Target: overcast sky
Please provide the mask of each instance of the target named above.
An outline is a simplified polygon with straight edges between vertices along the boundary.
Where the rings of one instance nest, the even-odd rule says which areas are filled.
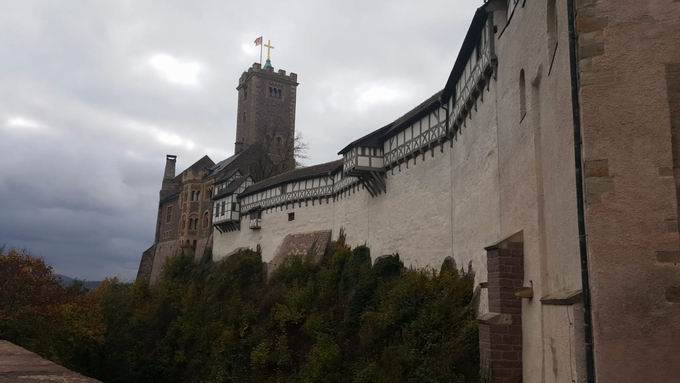
[[[443,87],[479,0],[301,0],[297,1],[173,0],[66,0],[60,1],[0,0],[0,245],[25,248],[47,260],[60,274],[93,280],[111,276],[133,279],[143,250],[152,244],[165,154],[178,154],[178,172],[207,153],[216,162],[232,154],[237,101],[235,87],[241,73],[260,57],[253,40],[261,34],[274,45],[272,66],[299,74],[296,128],[310,145],[308,165],[335,159],[337,151],[350,141],[397,118]]]

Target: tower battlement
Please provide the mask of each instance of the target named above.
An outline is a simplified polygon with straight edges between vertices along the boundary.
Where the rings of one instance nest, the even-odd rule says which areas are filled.
[[[280,69],[276,70],[273,68],[263,68],[260,63],[253,63],[251,67],[247,70],[243,72],[239,79],[239,84],[237,90],[241,88],[242,85],[248,82],[250,78],[256,74],[263,75],[279,81],[282,81],[294,83],[297,85],[297,74],[293,72],[287,74],[286,70]]]

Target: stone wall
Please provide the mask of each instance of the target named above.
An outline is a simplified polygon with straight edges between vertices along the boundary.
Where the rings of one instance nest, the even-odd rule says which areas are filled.
[[[248,230],[248,217],[241,219],[241,231],[215,235],[214,250],[217,260],[239,248],[261,246],[264,260],[271,261],[285,235],[331,229],[334,239],[343,228],[349,245],[369,245],[374,258],[386,254],[398,253],[407,266],[437,269],[448,255],[460,266],[472,265],[478,286],[487,284],[487,247],[522,232],[524,264],[520,286],[533,286],[535,298],[516,302],[522,313],[515,323],[521,323],[521,352],[518,362],[525,382],[567,382],[583,363],[578,354],[571,351],[582,338],[573,318],[578,302],[570,302],[565,310],[542,306],[541,297],[553,294],[562,295],[581,288],[579,263],[573,135],[566,1],[557,0],[556,13],[560,21],[550,44],[546,24],[549,9],[544,2],[530,2],[518,6],[509,23],[497,19],[496,48],[498,67],[494,77],[478,98],[464,124],[453,140],[419,153],[386,172],[387,192],[373,198],[360,185],[337,196],[327,203],[311,202],[264,211],[261,230]],[[480,316],[490,312],[487,289],[481,289]],[[523,114],[520,106],[520,78],[523,72],[526,105]],[[296,212],[295,224],[287,221],[287,213]]]
[[[680,285],[677,184],[673,171],[677,162],[674,138],[677,106],[677,78],[674,70],[680,62],[680,2],[671,0],[577,0],[581,118],[584,145],[587,239],[591,278],[595,351],[595,371],[599,382],[643,381],[648,382],[676,382],[680,374],[680,355],[677,351],[680,337],[680,306],[673,291]]]

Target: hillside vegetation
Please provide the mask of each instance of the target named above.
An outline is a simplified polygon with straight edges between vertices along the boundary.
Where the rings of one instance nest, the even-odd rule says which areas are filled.
[[[0,336],[26,346],[81,372],[108,382],[478,382],[478,343],[472,292],[473,276],[446,262],[439,273],[406,269],[397,256],[382,257],[372,264],[368,247],[359,247],[352,250],[337,243],[335,249],[317,263],[301,258],[291,258],[267,280],[258,252],[242,252],[216,264],[208,258],[196,263],[190,257],[180,256],[169,260],[159,283],[150,289],[140,284],[127,284],[112,280],[105,281],[96,290],[73,292],[74,304],[87,312],[80,312],[84,322],[70,339],[75,345],[54,349],[48,346],[52,339],[69,338],[59,332],[69,333],[70,316],[60,317],[52,332],[27,329],[16,320],[0,324]],[[11,255],[0,256],[0,268]],[[1,301],[0,321],[7,313]]]

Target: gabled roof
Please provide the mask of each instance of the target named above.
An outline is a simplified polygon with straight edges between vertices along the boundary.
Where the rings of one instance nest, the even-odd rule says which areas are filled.
[[[392,124],[389,124],[379,129],[372,132],[354,141],[349,144],[344,148],[340,150],[338,154],[342,155],[353,147],[361,146],[362,147],[379,147],[382,141],[381,138],[384,133],[392,127]]]
[[[172,181],[177,183],[181,182],[183,174],[190,170],[196,170],[209,169],[215,165],[213,161],[206,154],[204,156],[191,165],[183,171],[178,174]]]
[[[488,15],[486,4],[479,7],[476,11],[463,42],[460,50],[443,91],[441,99],[445,104],[455,92],[455,88],[456,84],[462,75],[470,57],[474,52],[476,46],[485,25]]]
[[[409,124],[413,121],[421,118],[440,105],[439,100],[443,91],[440,90],[418,105],[400,117],[391,124],[391,129],[385,133],[385,138],[401,130],[402,126]]]
[[[223,182],[227,180],[231,177],[233,176],[241,170],[237,168],[233,169],[228,170],[230,171],[225,172],[215,180],[215,184],[218,184]]]
[[[226,168],[238,157],[239,157],[242,152],[235,154],[219,162],[210,168],[209,176],[210,175],[214,175],[218,173]]]
[[[242,176],[237,178],[229,184],[226,188],[221,190],[216,194],[214,195],[212,199],[215,200],[234,193],[249,177],[250,176]]]
[[[251,194],[277,186],[281,185],[288,182],[296,181],[328,175],[338,170],[342,169],[342,165],[343,161],[341,159],[317,165],[295,169],[264,180],[250,186],[240,195],[243,196]]]
[[[352,142],[337,153],[341,155],[355,147],[361,146],[366,147],[380,147],[386,138],[399,131],[405,125],[413,121],[421,118],[432,110],[440,105],[439,101],[443,91],[439,91],[391,123],[384,126]]]
[[[262,165],[263,156],[266,156],[263,148],[259,144],[255,144],[247,147],[240,152],[227,158],[211,167],[208,176],[211,177],[216,177],[216,182],[219,182],[229,177],[239,170],[243,174],[253,174],[253,169],[258,165]]]

